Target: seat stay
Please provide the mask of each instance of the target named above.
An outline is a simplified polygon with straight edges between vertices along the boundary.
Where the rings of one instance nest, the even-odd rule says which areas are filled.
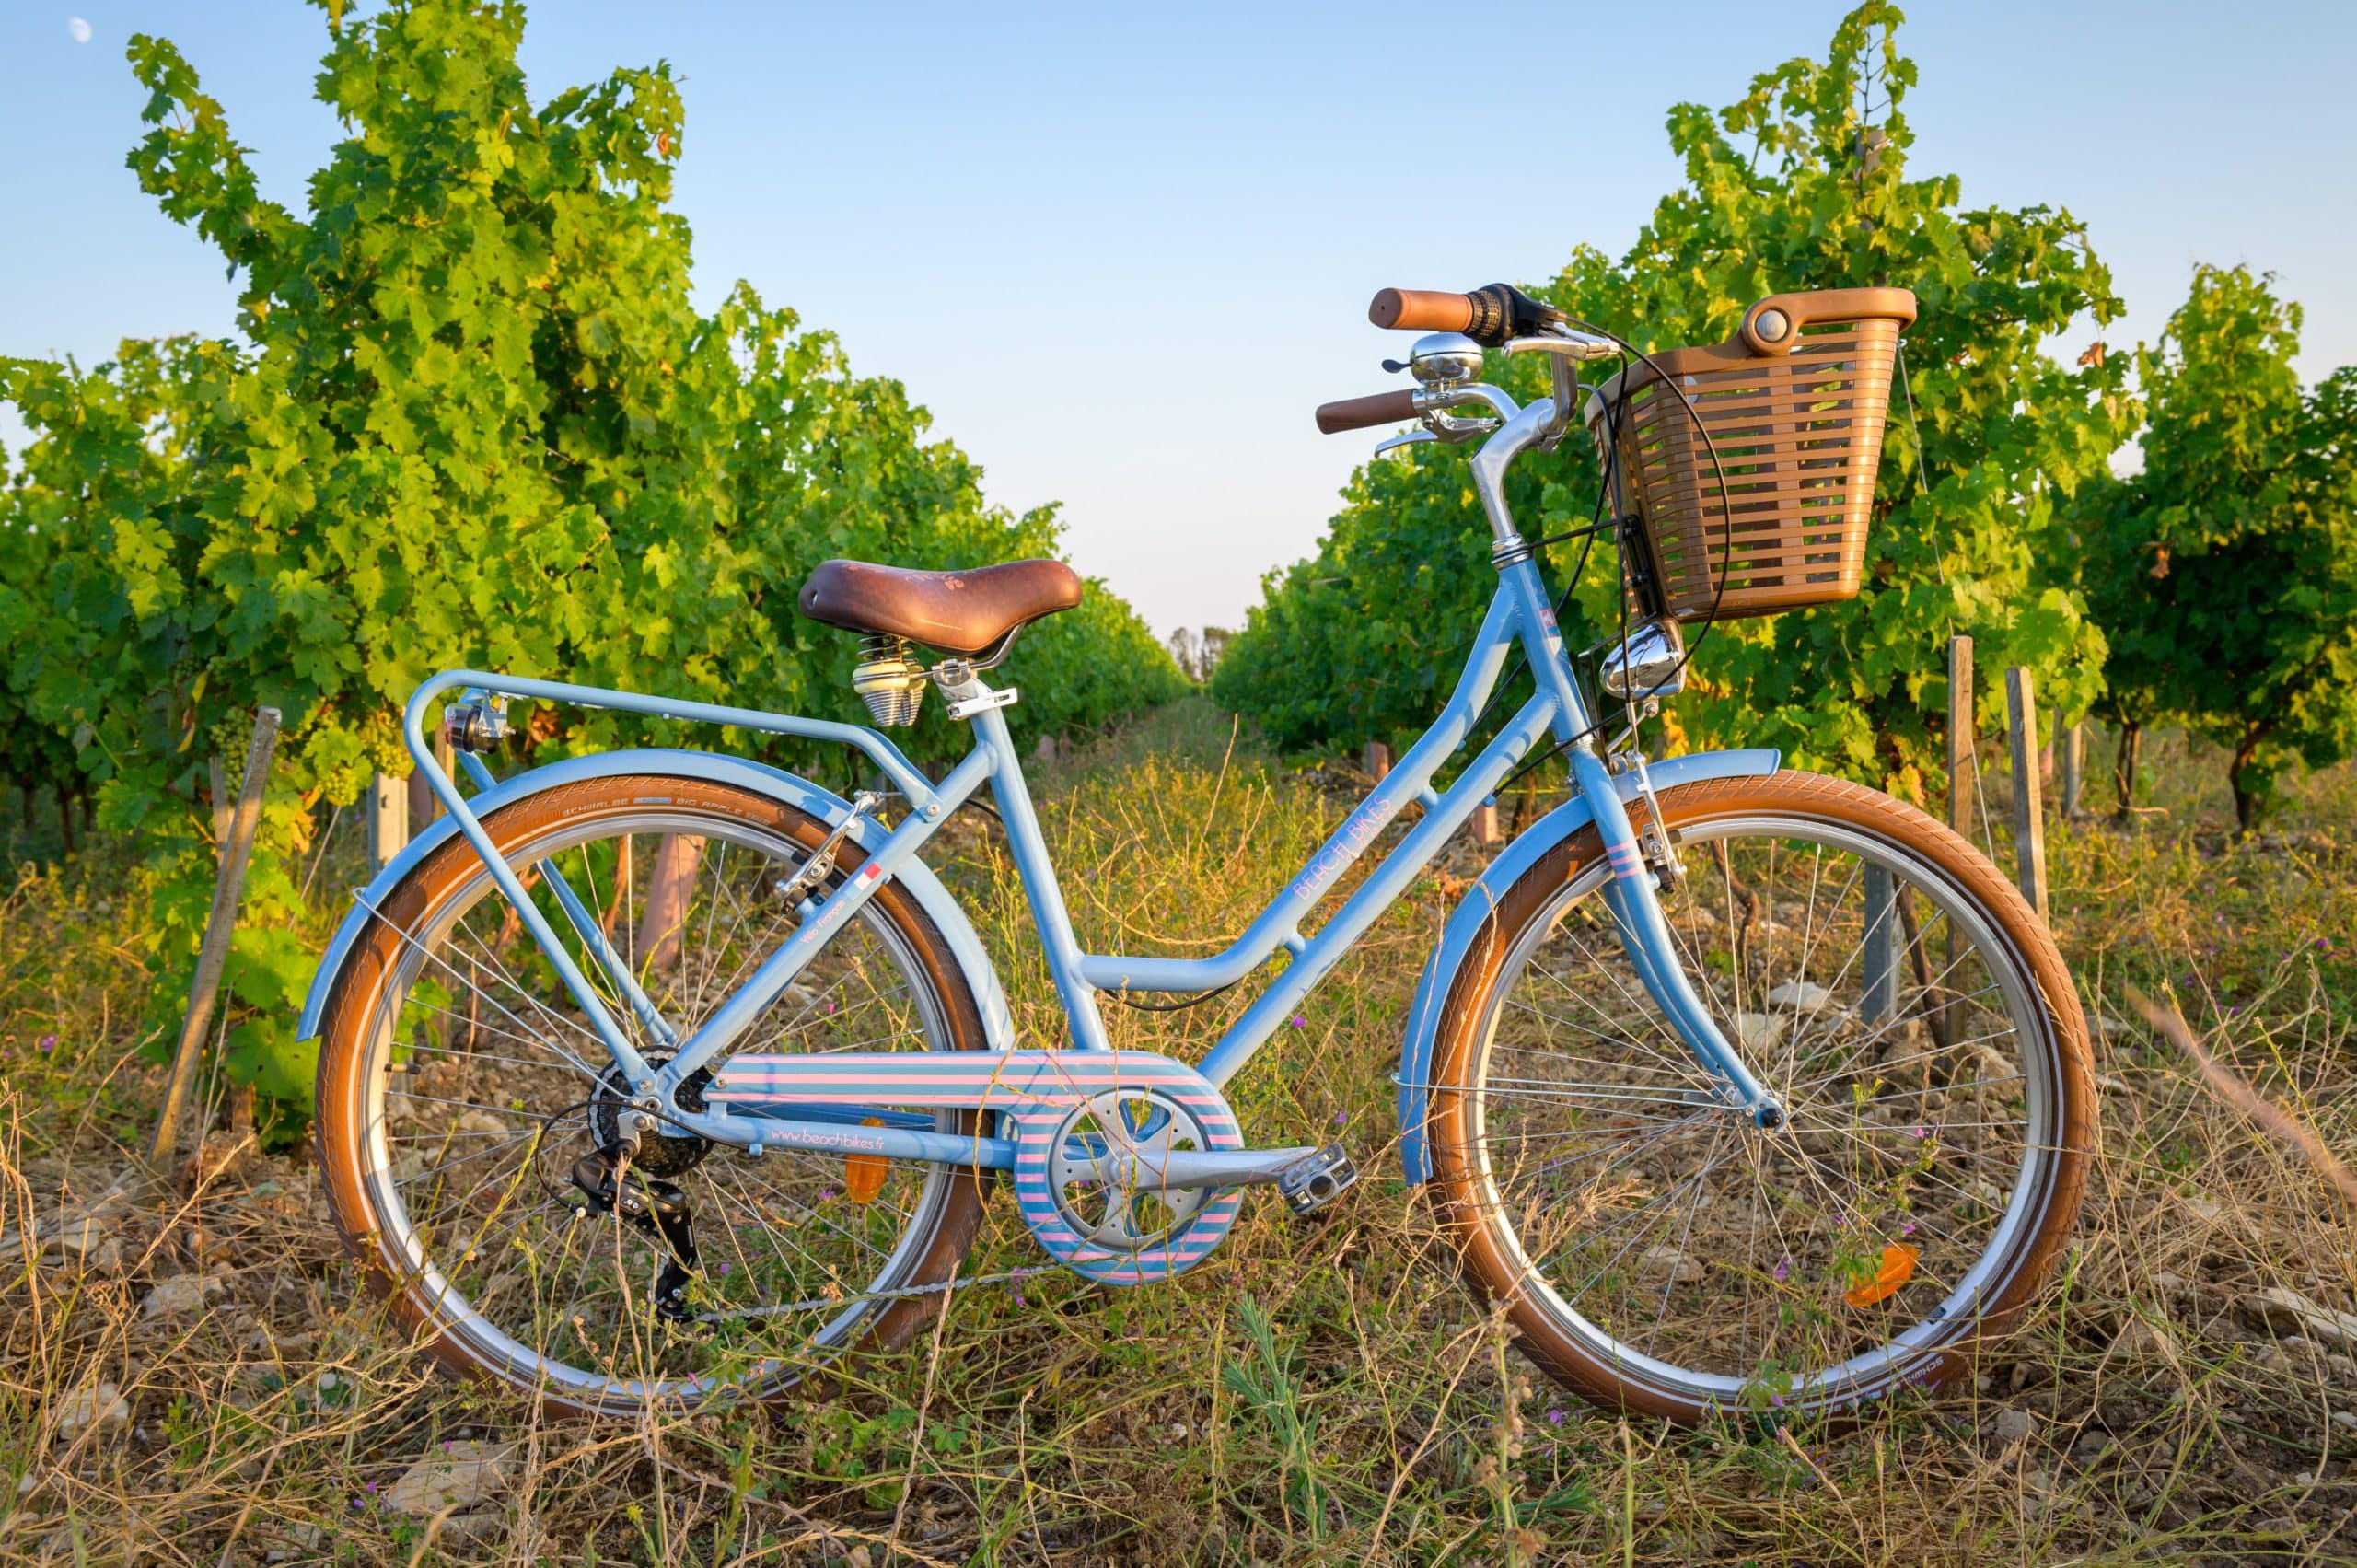
[[[502,695],[787,735],[852,746],[875,761],[911,804],[911,822],[920,826],[898,850],[904,860],[963,797],[962,791],[946,799],[885,736],[863,726],[735,707],[464,669],[440,673],[419,685],[404,710],[402,734],[419,772],[486,867],[494,883],[583,1014],[583,1019],[634,1088],[656,1082],[641,1052],[528,892],[425,738],[424,720],[437,698],[453,690],[469,689]],[[964,790],[970,792],[982,769],[977,765],[965,772]],[[678,1066],[684,1055],[671,1063],[673,1082],[693,1069]],[[853,893],[842,912],[855,909],[862,889],[838,891]],[[954,792],[960,775],[952,773]]]

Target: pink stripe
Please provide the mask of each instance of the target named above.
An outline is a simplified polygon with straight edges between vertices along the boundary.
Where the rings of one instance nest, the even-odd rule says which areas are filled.
[[[1036,1094],[1080,1086],[1059,1075],[1036,1073],[1021,1077],[998,1076],[979,1073],[909,1073],[813,1068],[807,1070],[753,1074],[728,1069],[715,1078],[714,1092],[725,1093],[745,1087],[774,1086],[783,1082],[810,1087],[825,1086],[944,1086],[976,1088],[997,1087],[1013,1092]],[[1171,1087],[1183,1091],[1192,1088],[1191,1075],[1164,1079],[1130,1078],[1109,1085],[1087,1085],[1091,1088],[1106,1086]],[[1189,1103],[1218,1104],[1217,1098],[1203,1098],[1199,1092]]]
[[[1004,1071],[1054,1077],[1131,1079],[1145,1085],[1199,1082],[1199,1074],[1186,1065],[1162,1058],[1152,1061],[1109,1060],[1097,1052],[1074,1052],[1065,1054],[928,1052],[893,1053],[744,1056],[733,1059],[723,1067],[720,1076],[762,1073],[797,1074],[815,1069],[850,1066],[859,1070],[899,1073],[913,1070],[947,1071],[965,1076],[987,1075]]]

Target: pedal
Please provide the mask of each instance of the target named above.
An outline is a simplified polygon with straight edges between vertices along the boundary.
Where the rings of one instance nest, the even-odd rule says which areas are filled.
[[[1296,1217],[1306,1217],[1325,1208],[1359,1180],[1359,1170],[1340,1144],[1329,1145],[1283,1169],[1277,1177],[1277,1187]]]

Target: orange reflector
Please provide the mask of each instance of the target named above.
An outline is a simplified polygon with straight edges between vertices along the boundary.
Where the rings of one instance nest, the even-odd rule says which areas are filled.
[[[877,1201],[890,1169],[891,1163],[888,1156],[852,1153],[844,1157],[844,1178],[847,1193],[854,1202],[865,1205]],[[885,1125],[880,1119],[869,1118],[861,1124],[873,1127]]]
[[[1920,1255],[1918,1249],[1901,1244],[1889,1244],[1884,1249],[1879,1267],[1873,1280],[1845,1293],[1843,1300],[1854,1308],[1869,1307],[1887,1299],[1910,1280]]]

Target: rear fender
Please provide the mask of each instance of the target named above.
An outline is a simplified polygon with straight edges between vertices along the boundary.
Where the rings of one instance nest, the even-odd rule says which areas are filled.
[[[642,749],[573,758],[518,774],[469,798],[470,807],[479,816],[547,790],[592,779],[635,773],[680,775],[737,786],[799,809],[832,826],[851,815],[850,802],[797,775],[741,758],[688,749]],[[941,931],[980,1007],[989,1050],[1007,1051],[1016,1045],[1012,1016],[994,970],[971,925],[946,888],[922,862],[911,861],[896,878]],[[298,1025],[297,1039],[316,1038],[336,979],[377,907],[413,866],[458,833],[456,819],[446,814],[413,839],[366,888],[331,941],[312,981]],[[868,848],[884,835],[873,821],[862,818],[848,836]]]
[[[1476,880],[1447,922],[1440,942],[1428,959],[1412,999],[1397,1079],[1402,1171],[1411,1184],[1429,1179],[1430,1166],[1425,1136],[1429,1076],[1441,1015],[1459,969],[1481,928],[1514,884],[1546,854],[1591,823],[1594,812],[1585,799],[1574,796],[1518,836]],[[1772,749],[1693,753],[1649,765],[1648,772],[1656,794],[1685,784],[1717,778],[1768,775],[1780,767],[1781,754]],[[1634,772],[1614,774],[1613,783],[1625,802],[1642,794]]]

